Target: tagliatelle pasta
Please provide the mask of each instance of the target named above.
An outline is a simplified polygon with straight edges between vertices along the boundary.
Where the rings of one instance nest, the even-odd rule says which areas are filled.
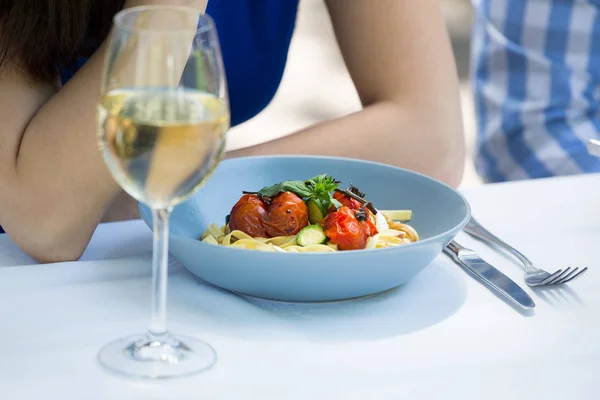
[[[337,251],[337,246],[320,244],[305,246],[298,246],[296,240],[297,235],[289,236],[280,236],[271,238],[253,237],[239,230],[230,231],[228,225],[224,225],[220,227],[212,223],[202,236],[202,241],[209,244],[218,245],[228,247],[277,252],[328,252]]]
[[[289,236],[280,236],[269,238],[257,237],[253,237],[239,230],[230,231],[228,224],[220,227],[216,224],[211,224],[203,234],[201,238],[204,243],[222,246],[254,250],[277,252],[334,252],[339,250],[336,244],[319,244],[304,246],[297,245],[297,235]],[[410,243],[418,240],[418,236],[414,228],[406,224],[396,222],[392,222],[383,224],[379,220],[376,226],[380,229],[379,233],[369,238],[365,249],[377,249],[397,246]],[[395,230],[389,227],[390,224],[397,228]],[[384,218],[383,222],[388,222]]]
[[[258,192],[245,192],[227,216],[225,225],[211,224],[201,236],[201,240],[207,244],[235,248],[274,252],[316,253],[368,249],[378,249],[408,244],[420,240],[416,229],[396,219],[411,219],[412,210],[392,210],[378,211],[355,186],[351,186],[346,190],[338,189],[339,181],[325,175],[320,175],[306,181],[285,181],[262,189]]]

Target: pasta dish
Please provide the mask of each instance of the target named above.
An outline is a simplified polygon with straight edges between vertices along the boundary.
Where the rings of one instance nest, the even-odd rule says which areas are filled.
[[[384,248],[418,241],[419,237],[415,229],[405,223],[412,218],[412,210],[378,210],[367,200],[365,194],[352,185],[347,189],[339,189],[340,182],[328,175],[320,175],[306,181],[284,181],[272,186],[265,187],[257,192],[244,192],[225,219],[225,225],[211,224],[201,236],[201,240],[208,244],[263,251],[282,252],[329,252]]]

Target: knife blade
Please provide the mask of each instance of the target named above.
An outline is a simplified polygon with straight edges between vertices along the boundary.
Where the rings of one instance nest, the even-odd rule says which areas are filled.
[[[485,261],[472,250],[464,247],[455,241],[452,241],[444,250],[458,265],[475,275],[480,280],[515,304],[525,309],[535,308],[535,304],[531,297],[518,285],[508,277]]]

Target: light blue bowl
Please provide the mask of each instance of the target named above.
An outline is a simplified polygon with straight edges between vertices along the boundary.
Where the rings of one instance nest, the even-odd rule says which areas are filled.
[[[429,265],[470,219],[470,207],[465,198],[452,188],[435,180],[410,171],[381,164],[342,158],[291,156],[232,158],[222,162],[206,185],[187,201],[175,207],[171,217],[170,253],[199,278],[225,289],[250,296],[284,301],[305,302],[340,300],[359,297],[384,291],[406,283]],[[378,209],[413,209],[413,218],[410,223],[422,237],[419,242],[392,248],[325,253],[281,253],[229,248],[202,243],[198,239],[210,223],[224,224],[225,218],[244,190],[251,191],[286,180],[303,180],[325,173],[342,181],[342,187],[352,184],[358,187]],[[141,204],[140,213],[146,224],[152,228],[152,217],[149,209]]]

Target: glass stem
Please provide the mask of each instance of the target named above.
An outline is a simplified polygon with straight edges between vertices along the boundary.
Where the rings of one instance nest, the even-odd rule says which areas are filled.
[[[168,257],[169,217],[171,209],[152,209],[154,227],[153,232],[153,251],[152,274],[152,298],[151,321],[149,333],[153,338],[159,338],[167,335],[167,322],[166,318],[167,298]]]

